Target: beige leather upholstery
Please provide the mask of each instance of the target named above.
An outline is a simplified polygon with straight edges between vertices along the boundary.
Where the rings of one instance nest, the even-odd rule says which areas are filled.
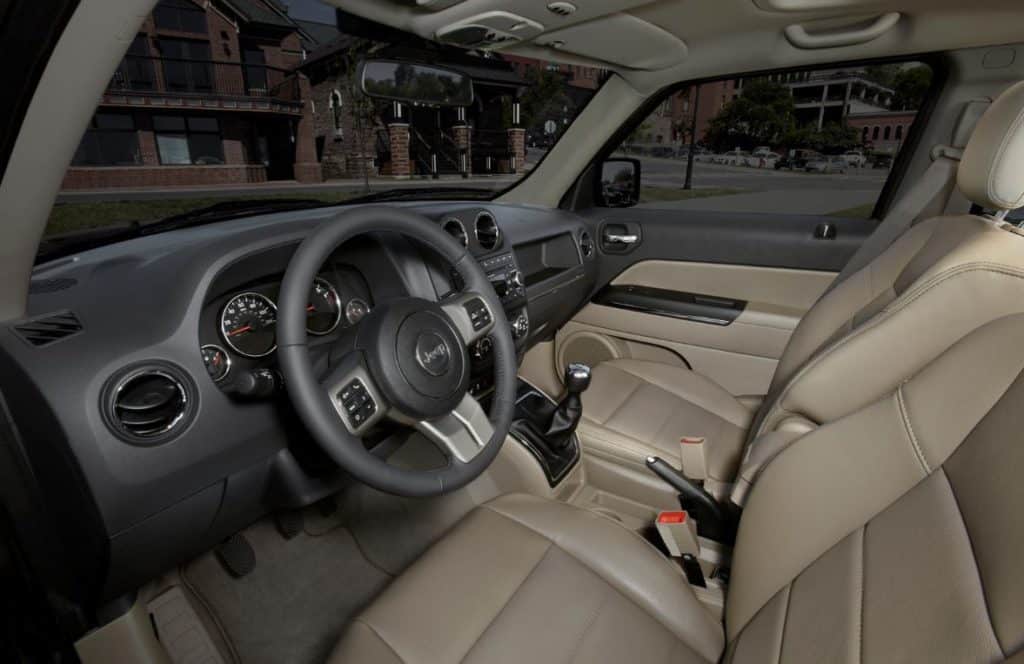
[[[437,664],[463,662],[584,662],[616,664],[627,661],[677,663],[715,661],[724,647],[723,629],[692,594],[679,569],[635,534],[606,517],[558,502],[520,494],[504,496],[476,510],[398,579],[353,624],[329,661],[351,663]]]
[[[767,396],[743,439],[750,445],[791,417],[820,425],[857,410],[899,384],[971,331],[999,317],[1024,311],[1024,240],[1010,227],[987,218],[967,215],[935,218],[911,227],[880,255],[823,296],[806,314],[794,331],[779,362]],[[600,365],[589,392],[583,395],[585,426],[580,436],[588,452],[609,457],[612,446],[621,459],[643,457],[653,447],[669,453],[669,435],[708,437],[706,468],[681,468],[691,477],[727,482],[734,477],[745,447],[736,443],[738,422],[733,413],[739,402],[709,380],[699,380],[683,368],[632,370],[632,376],[650,383],[647,374],[659,376],[657,393],[622,379],[621,359]],[[960,168],[961,187],[978,202],[991,208],[996,196],[1001,206],[1024,202],[1024,83],[1011,88],[991,106],[979,122]],[[669,429],[652,432],[649,409],[642,401],[656,393],[663,423]],[[984,193],[968,170],[986,170]],[[681,461],[677,447],[667,460]]]
[[[1024,205],[1024,81],[1008,89],[988,109],[979,123],[962,157],[962,166],[958,173],[958,185],[968,199],[990,210],[1012,210]]]
[[[740,522],[725,609],[725,634],[698,603],[677,567],[617,523],[567,505],[525,496],[505,496],[477,510],[391,586],[348,631],[334,654],[334,661],[440,664],[459,662],[686,662],[698,661],[759,662],[998,662],[1024,650],[1024,521],[1018,517],[1024,502],[1024,445],[1019,444],[1024,416],[1024,314],[1001,317],[972,331],[901,384],[861,410],[819,428],[787,446],[767,464],[755,484]]]

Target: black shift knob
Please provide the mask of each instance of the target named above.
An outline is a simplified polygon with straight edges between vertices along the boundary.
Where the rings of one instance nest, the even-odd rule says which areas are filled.
[[[565,383],[567,391],[571,394],[579,394],[586,390],[589,386],[591,378],[591,370],[589,366],[581,363],[571,363],[566,367],[565,378]]]

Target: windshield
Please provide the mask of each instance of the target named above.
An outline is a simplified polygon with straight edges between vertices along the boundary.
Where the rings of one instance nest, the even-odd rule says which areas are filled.
[[[40,260],[56,247],[76,248],[76,238],[89,237],[83,247],[124,239],[115,229],[132,229],[166,217],[188,220],[190,213],[201,210],[204,224],[218,219],[208,211],[231,202],[235,218],[247,200],[257,212],[273,210],[276,200],[295,210],[298,201],[333,204],[367,198],[382,200],[445,198],[481,200],[511,186],[531,171],[595,92],[607,74],[603,70],[480,51],[460,50],[390,33],[384,42],[358,25],[349,29],[333,8],[316,0],[247,0],[245,7],[188,0],[161,0],[142,25],[105,90],[67,172],[47,227]],[[428,63],[462,73],[472,81],[473,100],[464,106],[431,106],[365,96],[359,84],[359,66],[367,56]]]

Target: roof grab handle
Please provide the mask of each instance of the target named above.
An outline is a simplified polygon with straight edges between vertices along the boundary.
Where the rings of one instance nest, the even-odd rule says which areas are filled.
[[[794,47],[802,49],[815,49],[830,48],[862,44],[876,39],[894,27],[899,21],[902,13],[896,12],[890,12],[876,17],[863,27],[847,30],[830,30],[813,33],[809,32],[803,24],[793,24],[786,27],[784,33],[787,39]]]

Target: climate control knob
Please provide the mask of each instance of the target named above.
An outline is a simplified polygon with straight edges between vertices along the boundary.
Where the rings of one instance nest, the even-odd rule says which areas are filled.
[[[521,312],[510,324],[513,338],[518,339],[523,337],[529,332],[529,323],[525,312]]]
[[[523,282],[521,273],[517,270],[512,270],[508,275],[506,279],[508,284],[511,289],[517,289],[523,286]]]

